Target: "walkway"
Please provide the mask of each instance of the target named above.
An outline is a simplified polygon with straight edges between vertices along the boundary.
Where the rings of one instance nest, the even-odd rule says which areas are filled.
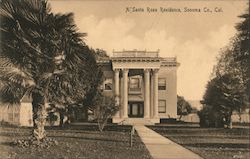
[[[202,159],[201,157],[187,149],[173,142],[152,130],[144,126],[140,125],[135,125],[135,129],[148,150],[153,158],[156,159]]]

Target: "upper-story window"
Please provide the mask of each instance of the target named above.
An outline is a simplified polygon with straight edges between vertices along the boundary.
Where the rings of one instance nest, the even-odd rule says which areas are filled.
[[[158,90],[166,90],[166,79],[164,78],[159,78],[158,81]]]
[[[108,90],[108,91],[112,90],[112,79],[106,79],[104,83],[104,90]]]
[[[140,85],[139,80],[140,82],[139,78],[131,78],[130,81],[130,88],[140,88]]]
[[[132,92],[136,93],[134,92],[139,92],[137,93],[141,92],[141,88],[140,79],[139,77],[131,77],[129,83],[129,90],[130,94]]]

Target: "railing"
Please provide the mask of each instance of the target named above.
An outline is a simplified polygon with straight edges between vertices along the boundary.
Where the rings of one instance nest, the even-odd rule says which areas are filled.
[[[135,50],[131,51],[125,51],[117,52],[113,52],[113,57],[159,57],[159,51],[140,51]]]
[[[176,61],[176,57],[168,57],[166,58],[165,58],[161,61],[164,62],[175,62]]]
[[[141,94],[142,92],[142,88],[129,88],[129,94]]]

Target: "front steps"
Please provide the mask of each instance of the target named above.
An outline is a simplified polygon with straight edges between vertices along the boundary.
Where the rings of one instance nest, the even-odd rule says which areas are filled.
[[[124,119],[118,118],[113,118],[113,123],[118,123],[120,125],[154,125],[155,123],[159,123],[160,121],[160,119],[155,119],[139,118],[128,118]]]

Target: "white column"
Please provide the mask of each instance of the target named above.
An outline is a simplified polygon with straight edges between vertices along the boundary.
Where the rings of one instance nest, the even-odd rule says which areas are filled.
[[[122,116],[123,118],[127,118],[128,116],[128,69],[123,69],[123,107],[122,105],[123,109],[123,113]]]
[[[149,69],[145,69],[144,72],[144,85],[145,83],[144,88],[144,118],[149,118],[150,116],[150,74],[149,70],[150,71]]]
[[[154,118],[158,118],[158,69],[155,69],[153,72],[154,86]]]
[[[150,80],[151,78],[150,85],[150,117],[153,118],[154,112],[153,114],[154,110],[154,94],[153,89],[154,91],[153,87],[154,88],[153,78],[153,74],[151,72],[151,75]]]
[[[119,95],[119,91],[120,93],[119,88],[119,75],[120,69],[115,69],[114,72],[114,79],[115,85],[114,83],[115,87],[114,89],[115,99],[118,106],[120,102]],[[118,117],[119,119],[120,115],[120,112],[118,111],[115,116],[116,117]]]

